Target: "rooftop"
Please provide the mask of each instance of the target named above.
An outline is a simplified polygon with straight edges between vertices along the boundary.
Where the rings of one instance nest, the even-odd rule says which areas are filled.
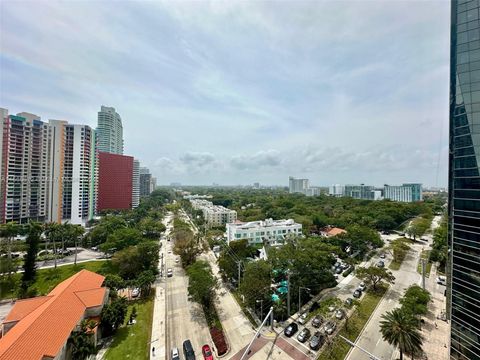
[[[14,322],[18,322],[0,340],[0,360],[40,360],[46,357],[56,357],[72,332],[83,317],[86,309],[91,307],[102,306],[107,288],[101,287],[105,277],[85,269],[81,271],[57,285],[48,295],[24,300],[17,301],[5,320],[4,324]]]

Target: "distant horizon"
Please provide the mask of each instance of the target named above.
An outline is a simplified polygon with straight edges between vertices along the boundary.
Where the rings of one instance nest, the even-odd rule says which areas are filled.
[[[162,184],[180,180],[186,183],[249,183],[254,179],[262,183],[284,183],[284,174],[295,174],[325,183],[346,183],[358,178],[364,183],[400,183],[406,178],[446,187],[448,171],[448,132],[450,28],[450,2],[416,2],[414,12],[409,2],[304,2],[284,1],[275,3],[234,1],[224,2],[12,2],[2,2],[0,105],[13,113],[25,111],[39,115],[43,120],[59,119],[96,128],[97,114],[102,105],[114,107],[122,119],[124,131],[124,153],[139,159]],[[104,21],[114,13],[116,21]]]

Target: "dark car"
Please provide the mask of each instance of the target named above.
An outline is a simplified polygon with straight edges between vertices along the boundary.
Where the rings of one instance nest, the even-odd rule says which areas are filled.
[[[297,337],[298,341],[300,341],[302,343],[306,342],[310,336],[311,334],[310,330],[307,328],[305,328],[301,330]]]
[[[345,301],[345,305],[350,306],[353,304],[353,299],[351,298],[347,298]]]
[[[354,291],[353,296],[355,298],[360,298],[362,294],[362,292],[358,289]]]
[[[319,315],[318,315],[314,317],[312,321],[312,326],[318,328],[322,324],[323,320],[323,318]]]
[[[285,329],[284,332],[285,336],[290,337],[292,337],[298,330],[298,324],[294,323],[290,323]]]
[[[337,267],[339,268],[336,268],[335,273],[337,274],[341,274],[343,271],[341,267]]]
[[[317,350],[321,347],[323,343],[325,338],[324,337],[320,332],[321,331],[316,331],[312,337],[311,337],[309,345],[312,350]]]
[[[384,262],[380,260],[377,264],[377,267],[382,268],[385,266]]]
[[[188,339],[183,342],[183,349],[184,355],[186,360],[194,360],[196,359],[192,344],[191,343]]]

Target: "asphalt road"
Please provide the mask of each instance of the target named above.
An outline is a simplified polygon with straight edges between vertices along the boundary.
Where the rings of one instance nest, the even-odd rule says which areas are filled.
[[[173,241],[165,241],[166,262],[164,278],[166,285],[166,347],[167,359],[169,359],[172,347],[177,347],[182,354],[182,345],[185,340],[190,339],[197,357],[201,359],[201,348],[204,344],[208,344],[212,347],[212,343],[203,311],[199,305],[193,302],[188,300],[188,278],[180,263],[175,261],[178,257],[173,254]],[[173,277],[165,277],[167,268],[173,269]]]
[[[395,354],[395,348],[384,341],[383,341],[379,326],[382,314],[399,306],[399,300],[407,288],[413,284],[417,284],[421,285],[421,276],[417,271],[417,267],[420,257],[421,250],[429,247],[425,244],[418,243],[411,246],[412,250],[407,255],[398,271],[392,271],[396,278],[395,284],[391,285],[389,289],[367,323],[356,344],[381,359],[386,360],[390,360]],[[355,347],[346,358],[348,360],[369,360],[371,357]],[[438,227],[440,217],[436,216],[432,222],[432,229]],[[425,236],[431,244],[432,239],[431,235]],[[386,264],[390,263],[387,260]]]

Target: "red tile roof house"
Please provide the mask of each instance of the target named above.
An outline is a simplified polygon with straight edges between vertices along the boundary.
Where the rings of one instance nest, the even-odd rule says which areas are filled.
[[[79,330],[83,319],[97,319],[108,299],[108,289],[102,286],[105,277],[87,270],[82,270],[76,274],[57,285],[48,295],[17,301],[1,325],[0,354],[0,360],[62,360],[72,358],[66,344],[73,330]],[[94,330],[94,341],[96,342],[98,334]]]
[[[321,228],[320,234],[325,237],[329,237],[338,235],[344,233],[346,233],[346,230],[340,228],[328,226],[322,229]]]

